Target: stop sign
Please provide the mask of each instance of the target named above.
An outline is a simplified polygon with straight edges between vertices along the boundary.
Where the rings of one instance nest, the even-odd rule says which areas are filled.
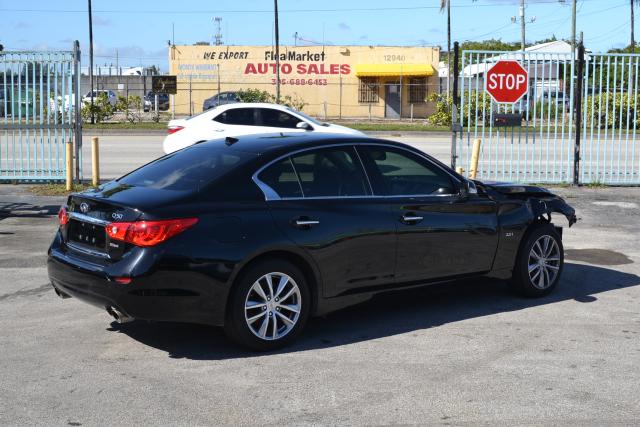
[[[485,89],[496,103],[516,103],[528,91],[528,72],[516,60],[500,60],[492,68],[487,71],[485,78]]]

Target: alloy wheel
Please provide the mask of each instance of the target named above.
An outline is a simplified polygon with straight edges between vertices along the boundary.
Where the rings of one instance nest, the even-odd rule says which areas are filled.
[[[265,340],[277,340],[288,334],[296,325],[300,316],[302,303],[300,290],[296,282],[287,274],[276,272],[272,272],[264,275],[254,282],[245,299],[245,320],[252,333],[259,338]]]
[[[561,259],[560,256],[560,249],[555,239],[549,235],[542,235],[533,244],[528,257],[528,270],[529,278],[533,286],[540,290],[544,290],[553,284],[559,272]]]

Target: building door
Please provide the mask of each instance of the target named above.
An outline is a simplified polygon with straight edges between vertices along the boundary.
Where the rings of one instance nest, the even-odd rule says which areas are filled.
[[[385,85],[385,118],[400,119],[400,84],[394,82],[390,82]]]

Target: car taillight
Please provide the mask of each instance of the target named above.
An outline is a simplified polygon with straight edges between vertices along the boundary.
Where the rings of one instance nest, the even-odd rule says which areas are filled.
[[[58,213],[58,218],[59,224],[60,226],[64,226],[68,223],[69,219],[69,217],[66,208],[62,205]]]
[[[184,218],[182,219],[176,219],[152,221],[121,222],[107,224],[106,229],[107,233],[111,239],[122,241],[138,246],[147,247],[157,245],[182,232],[199,222],[197,218]]]
[[[167,134],[172,134],[177,132],[185,128],[182,126],[171,126],[173,127],[168,127],[167,132]]]

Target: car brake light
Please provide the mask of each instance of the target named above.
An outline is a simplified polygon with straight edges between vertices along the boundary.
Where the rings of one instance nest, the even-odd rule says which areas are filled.
[[[172,134],[177,132],[185,128],[182,126],[171,126],[173,127],[168,127],[167,132],[167,134]]]
[[[146,247],[153,246],[163,242],[193,226],[198,222],[198,218],[185,218],[181,219],[177,219],[150,221],[122,222],[116,223],[111,223],[106,226],[107,233],[112,240],[117,240],[126,242],[137,246]]]
[[[60,226],[64,226],[68,223],[69,219],[69,217],[66,208],[62,205],[58,213],[58,218],[59,224]]]

